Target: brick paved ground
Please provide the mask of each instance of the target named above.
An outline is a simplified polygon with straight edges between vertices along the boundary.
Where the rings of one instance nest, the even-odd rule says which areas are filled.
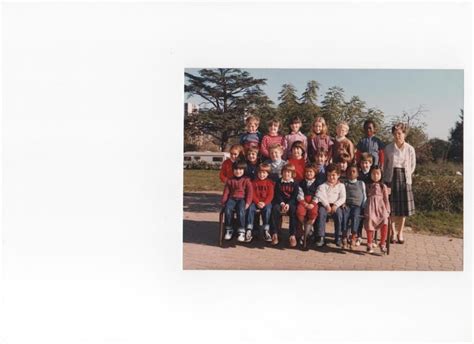
[[[367,254],[365,243],[353,251],[338,249],[331,240],[323,249],[315,249],[313,244],[309,251],[288,248],[287,233],[284,229],[279,246],[273,247],[259,239],[247,244],[238,242],[235,238],[231,241],[226,243],[222,248],[218,246],[218,216],[220,193],[184,193],[183,269],[248,269],[255,270],[264,269],[281,270],[372,270],[435,271],[463,271],[463,240],[449,237],[418,234],[407,232],[405,245],[398,244],[392,245],[390,255],[382,255],[377,247],[374,254]],[[333,232],[332,221],[327,226],[329,235]],[[283,227],[287,228],[286,222]]]

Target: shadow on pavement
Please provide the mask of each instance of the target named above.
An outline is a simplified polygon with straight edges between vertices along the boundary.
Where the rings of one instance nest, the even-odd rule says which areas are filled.
[[[191,243],[218,247],[219,226],[218,222],[206,221],[183,220],[183,243]],[[280,236],[280,243],[274,247],[268,242],[264,242],[261,231],[258,236],[253,239],[250,243],[241,243],[236,240],[236,235],[229,241],[223,241],[223,248],[227,248],[241,246],[258,249],[265,249],[265,248],[281,250],[290,249],[294,249],[288,247],[288,236],[286,232]],[[295,249],[300,249],[299,247]]]
[[[183,207],[184,211],[200,213],[205,212],[219,212],[221,208],[220,204],[221,196],[220,194],[206,193],[184,193],[183,198]]]

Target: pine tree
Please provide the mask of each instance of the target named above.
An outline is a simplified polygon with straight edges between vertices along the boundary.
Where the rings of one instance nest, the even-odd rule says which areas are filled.
[[[323,100],[321,104],[321,115],[325,118],[328,128],[330,135],[335,136],[336,132],[336,127],[338,123],[344,119],[345,102],[344,97],[344,91],[341,87],[333,86],[327,91]]]
[[[185,120],[185,130],[191,129],[212,136],[216,144],[220,145],[221,151],[225,149],[231,139],[239,136],[245,129],[244,119],[248,114],[253,113],[259,115],[260,110],[265,117],[271,110],[272,102],[264,93],[260,87],[266,84],[266,79],[255,79],[248,72],[237,69],[230,69],[221,68],[217,69],[200,69],[197,76],[190,73],[184,73],[187,80],[185,91],[189,96],[196,95],[204,99],[204,106],[192,120]]]
[[[301,106],[301,111],[300,115],[303,125],[301,129],[302,132],[309,132],[311,128],[311,125],[314,120],[320,113],[320,109],[317,104],[318,94],[320,85],[316,80],[312,80],[308,82],[305,90],[300,98]]]
[[[298,100],[296,93],[296,88],[291,84],[282,84],[282,89],[279,93],[278,99],[280,102],[278,105],[278,116],[282,122],[283,126],[283,131],[289,127],[289,123],[291,119],[295,116],[301,116],[301,106]]]

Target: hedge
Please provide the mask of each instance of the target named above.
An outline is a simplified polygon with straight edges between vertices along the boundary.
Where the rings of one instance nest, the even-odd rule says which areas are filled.
[[[462,176],[418,176],[413,177],[413,190],[415,201],[415,209],[422,211],[437,211],[458,212],[458,213],[463,211],[463,180]]]

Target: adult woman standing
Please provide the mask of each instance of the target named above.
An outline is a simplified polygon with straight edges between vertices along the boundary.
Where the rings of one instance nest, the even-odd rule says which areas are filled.
[[[408,129],[406,125],[402,123],[397,123],[392,128],[392,133],[394,138],[394,142],[389,144],[385,147],[384,154],[385,159],[384,164],[384,181],[390,189],[390,198],[392,225],[393,231],[392,242],[404,243],[403,233],[406,216],[410,216],[414,214],[415,210],[412,188],[412,175],[415,169],[416,163],[416,156],[414,148],[404,140]]]

